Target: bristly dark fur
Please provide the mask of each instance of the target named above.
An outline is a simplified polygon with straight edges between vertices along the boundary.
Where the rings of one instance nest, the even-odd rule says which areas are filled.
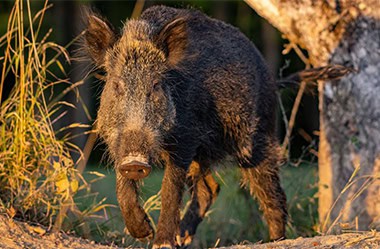
[[[210,18],[196,10],[177,9],[163,6],[156,6],[145,10],[139,19],[127,21],[120,35],[102,18],[89,12],[85,40],[86,51],[95,63],[107,72],[98,115],[98,128],[101,136],[107,144],[117,170],[124,156],[138,154],[152,161],[162,159],[165,163],[165,173],[162,185],[162,207],[153,248],[181,246],[189,246],[198,225],[217,196],[219,188],[210,171],[211,165],[229,155],[235,158],[242,171],[242,181],[258,199],[269,227],[271,240],[284,238],[287,213],[285,195],[280,185],[278,174],[278,144],[275,137],[276,90],[277,86],[260,54],[253,44],[237,29],[220,21]],[[124,178],[117,171],[117,195],[126,225],[131,235],[137,238],[153,237],[153,232],[148,219],[138,202],[137,182]],[[192,203],[182,222],[179,213],[185,183],[189,184],[192,194]]]

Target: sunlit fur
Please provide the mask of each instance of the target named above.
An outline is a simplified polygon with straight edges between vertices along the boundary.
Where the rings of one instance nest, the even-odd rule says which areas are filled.
[[[164,85],[153,93],[153,81],[163,81],[163,73],[166,69],[164,53],[153,44],[150,38],[151,31],[147,23],[143,21],[135,21],[131,20],[125,25],[121,38],[111,49],[107,50],[104,65],[107,74],[104,88],[101,98],[97,121],[99,132],[108,145],[109,150],[117,165],[124,156],[131,154],[141,154],[151,159],[156,159],[161,151],[160,147],[163,135],[174,125],[175,115],[175,110],[170,91]]]

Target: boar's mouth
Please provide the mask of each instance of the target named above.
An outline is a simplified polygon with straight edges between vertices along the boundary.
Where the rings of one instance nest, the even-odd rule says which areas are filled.
[[[150,173],[152,169],[152,167],[141,157],[136,157],[128,156],[123,159],[123,160],[118,169],[121,175],[129,179],[134,180],[138,180],[147,177]]]

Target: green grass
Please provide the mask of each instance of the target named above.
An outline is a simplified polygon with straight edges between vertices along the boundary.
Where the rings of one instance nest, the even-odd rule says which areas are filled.
[[[240,188],[240,180],[239,171],[235,168],[221,168],[215,177],[221,186],[221,190],[217,200],[207,214],[205,219],[198,228],[196,237],[194,243],[194,248],[202,248],[214,246],[218,242],[219,246],[237,244],[247,241],[254,242],[268,240],[268,230],[256,203],[246,191]],[[314,229],[317,223],[317,169],[316,165],[308,164],[304,164],[298,167],[287,165],[282,167],[281,172],[282,184],[286,192],[288,200],[288,207],[290,216],[287,228],[287,238],[295,238],[301,236],[310,236],[315,235]],[[117,206],[117,201],[115,191],[115,175],[113,170],[99,167],[95,169],[105,175],[103,179],[93,184],[92,183],[93,191],[99,193],[99,199],[107,198],[107,203],[113,204]],[[149,177],[145,179],[142,188],[142,199],[146,200],[151,196],[156,194],[160,188],[163,175],[163,170],[155,169]],[[112,210],[113,216],[102,229],[110,231],[114,234],[121,236],[124,226],[120,212],[117,207]],[[157,221],[159,212],[154,210],[151,214],[156,223]],[[133,238],[127,237],[127,243],[133,243]],[[116,241],[120,241],[120,238],[115,237]]]

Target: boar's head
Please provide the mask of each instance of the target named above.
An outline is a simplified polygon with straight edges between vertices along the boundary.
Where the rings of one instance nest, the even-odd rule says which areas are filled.
[[[176,109],[173,99],[167,73],[178,65],[183,58],[187,41],[186,36],[186,26],[184,18],[177,18],[158,29],[144,20],[130,20],[124,26],[119,35],[108,22],[97,14],[87,11],[86,18],[87,27],[84,37],[84,49],[97,67],[102,69],[106,72],[104,88],[101,97],[97,120],[97,127],[100,135],[108,146],[111,158],[114,162],[116,169],[124,176],[131,179],[140,179],[147,176],[151,169],[151,163],[158,159],[162,151],[163,138],[176,123]]]

